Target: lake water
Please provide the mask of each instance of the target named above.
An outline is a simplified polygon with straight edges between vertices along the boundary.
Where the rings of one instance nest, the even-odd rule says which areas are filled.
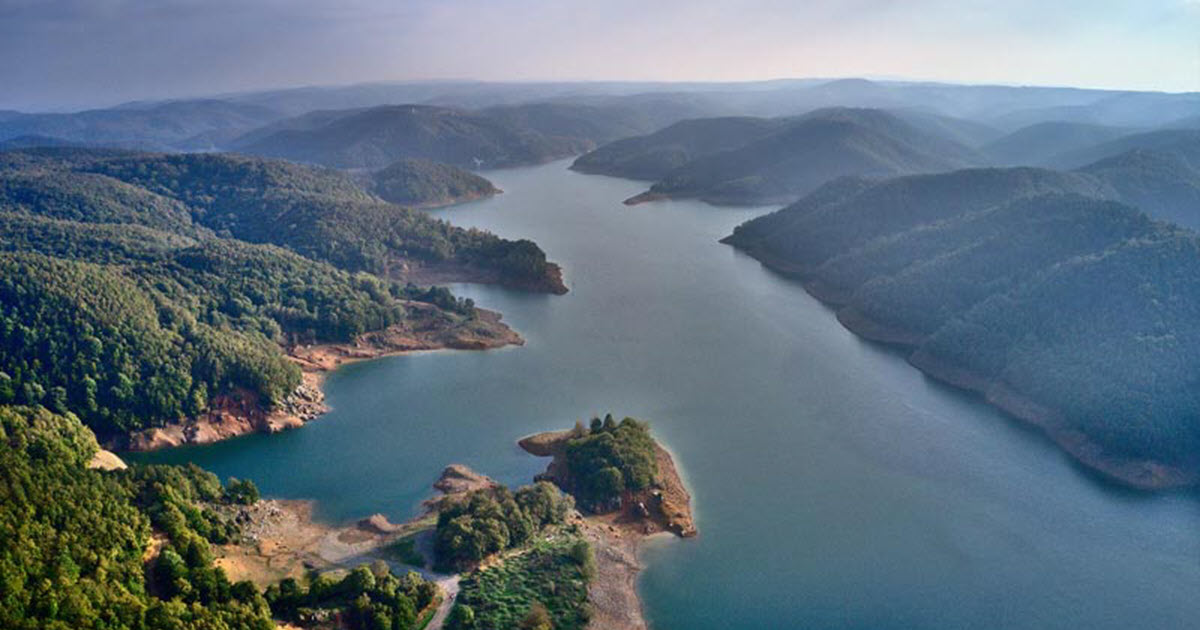
[[[137,457],[149,461],[193,461],[222,475],[251,478],[270,496],[318,499],[322,518],[340,522],[376,512],[406,518],[429,493],[429,485],[445,465],[459,461],[509,484],[525,483],[545,465],[516,448],[516,438],[607,412],[649,419],[657,435],[673,450],[693,493],[701,537],[691,540],[657,539],[646,550],[640,587],[648,616],[656,630],[800,628],[1188,628],[1200,625],[1200,503],[1190,496],[1145,496],[1109,487],[1075,466],[1045,440],[969,396],[928,381],[893,351],[855,338],[797,285],[716,241],[737,224],[766,210],[716,208],[697,202],[671,202],[625,207],[619,201],[644,189],[640,183],[573,173],[562,162],[488,174],[506,194],[438,213],[454,223],[536,240],[565,269],[570,295],[533,295],[491,287],[459,286],[454,290],[498,311],[529,341],[525,347],[486,352],[446,352],[391,358],[348,366],[329,377],[326,391],[333,411],[301,430]]]

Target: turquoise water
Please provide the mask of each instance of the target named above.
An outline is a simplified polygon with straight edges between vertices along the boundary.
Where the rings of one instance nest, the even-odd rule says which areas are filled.
[[[857,340],[799,286],[716,241],[740,222],[766,210],[713,208],[694,201],[624,207],[619,201],[644,189],[643,184],[570,172],[560,163],[488,174],[506,194],[438,213],[454,222],[536,240],[565,268],[570,295],[532,295],[490,287],[460,286],[454,289],[503,315],[529,341],[525,347],[486,352],[445,352],[384,359],[345,367],[327,380],[330,414],[300,430],[142,456],[143,461],[195,461],[225,476],[249,477],[271,496],[319,499],[321,518],[340,522],[378,511],[398,518],[412,514],[443,466],[459,461],[510,484],[524,483],[545,465],[516,448],[516,438],[607,411],[646,418],[677,456],[693,493],[701,536],[694,540],[657,539],[647,549],[640,587],[648,616],[656,630],[743,628],[1189,628],[1200,620],[1200,502],[1189,496],[1144,496],[1112,488],[1079,469],[1046,441],[972,398],[927,380],[891,350]]]

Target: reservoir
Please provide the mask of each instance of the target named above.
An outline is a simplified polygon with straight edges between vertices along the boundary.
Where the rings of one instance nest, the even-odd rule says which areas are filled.
[[[507,238],[533,238],[564,268],[569,295],[538,295],[485,286],[453,286],[454,291],[496,311],[528,340],[526,346],[486,352],[433,352],[352,364],[330,375],[325,388],[333,411],[299,430],[129,457],[138,461],[195,462],[222,476],[253,479],[268,497],[316,499],[320,518],[340,523],[378,512],[401,519],[415,512],[444,466],[460,462],[510,485],[526,483],[547,463],[520,452],[516,439],[609,412],[646,419],[674,453],[692,492],[700,536],[692,540],[654,539],[645,549],[640,591],[655,630],[799,628],[909,629],[1020,628],[1158,629],[1195,627],[1200,621],[1200,501],[1189,495],[1144,495],[1112,487],[1079,468],[1041,436],[970,396],[928,380],[891,349],[857,339],[798,285],[717,241],[741,222],[772,209],[723,209],[688,200],[625,207],[620,201],[645,189],[647,184],[570,172],[565,161],[534,167],[485,173],[505,194],[434,213],[456,224],[487,229]]]

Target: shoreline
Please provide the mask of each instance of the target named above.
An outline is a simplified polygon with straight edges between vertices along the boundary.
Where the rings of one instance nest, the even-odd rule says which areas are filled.
[[[453,464],[446,467],[431,487],[438,493],[424,502],[419,513],[400,523],[393,523],[385,516],[377,513],[348,523],[327,523],[315,516],[317,501],[309,499],[263,499],[249,506],[219,506],[224,515],[245,524],[242,540],[213,547],[217,566],[225,570],[233,581],[250,580],[262,589],[287,577],[301,579],[311,570],[325,571],[346,570],[378,560],[383,560],[396,570],[414,570],[442,585],[456,578],[457,574],[442,574],[432,571],[432,558],[427,549],[420,549],[426,563],[419,567],[406,563],[388,547],[402,539],[413,538],[419,546],[425,546],[422,538],[436,525],[437,511],[442,500],[495,484],[493,480],[461,465]]]
[[[468,283],[493,285],[536,293],[547,293],[555,295],[563,295],[569,292],[564,280],[561,266],[552,262],[546,263],[546,273],[542,278],[532,279],[514,280],[505,276],[498,271],[453,263],[416,263],[404,262],[401,267],[388,272],[387,276],[398,282],[409,282],[419,285],[443,285],[451,283]]]
[[[1059,412],[1023,395],[1004,382],[969,372],[918,349],[923,336],[918,333],[881,324],[837,300],[838,292],[824,287],[809,277],[802,266],[786,263],[754,248],[742,245],[731,235],[720,240],[760,262],[764,267],[800,283],[812,297],[832,308],[837,321],[847,330],[864,340],[905,349],[908,353],[905,360],[924,375],[938,382],[973,394],[1013,419],[1038,430],[1072,460],[1108,480],[1140,491],[1159,491],[1185,488],[1200,484],[1200,473],[1179,468],[1151,459],[1135,459],[1109,455],[1082,431],[1066,426]]]
[[[202,445],[253,433],[273,433],[300,427],[327,412],[322,387],[327,374],[343,366],[360,361],[438,350],[485,350],[524,344],[525,339],[503,322],[501,313],[479,308],[475,319],[460,321],[447,321],[447,315],[432,305],[419,302],[405,302],[411,318],[383,330],[365,333],[352,342],[317,344],[284,348],[284,354],[301,369],[301,383],[289,398],[273,410],[265,409],[252,394],[241,392],[215,398],[212,409],[197,417],[142,430],[106,443],[105,449],[126,452],[144,452],[187,445]]]
[[[638,515],[631,504],[611,513],[582,515],[581,522],[583,534],[593,546],[596,560],[596,575],[589,589],[588,598],[593,608],[593,616],[587,627],[597,629],[648,630],[643,603],[637,590],[637,579],[644,567],[640,559],[644,541],[665,536],[688,538],[697,536],[690,496],[671,452],[655,439],[655,451],[659,472],[656,482],[664,496],[660,509],[645,515]],[[561,458],[566,442],[573,434],[572,430],[544,432],[527,436],[518,441],[518,445],[532,456],[552,458],[545,476],[566,474]]]

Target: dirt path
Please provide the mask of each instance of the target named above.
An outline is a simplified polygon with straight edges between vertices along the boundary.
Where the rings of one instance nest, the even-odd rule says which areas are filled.
[[[445,578],[437,582],[443,593],[443,599],[436,612],[430,622],[426,627],[426,630],[441,630],[455,602],[460,589],[459,583],[460,579],[460,575],[454,575]]]

